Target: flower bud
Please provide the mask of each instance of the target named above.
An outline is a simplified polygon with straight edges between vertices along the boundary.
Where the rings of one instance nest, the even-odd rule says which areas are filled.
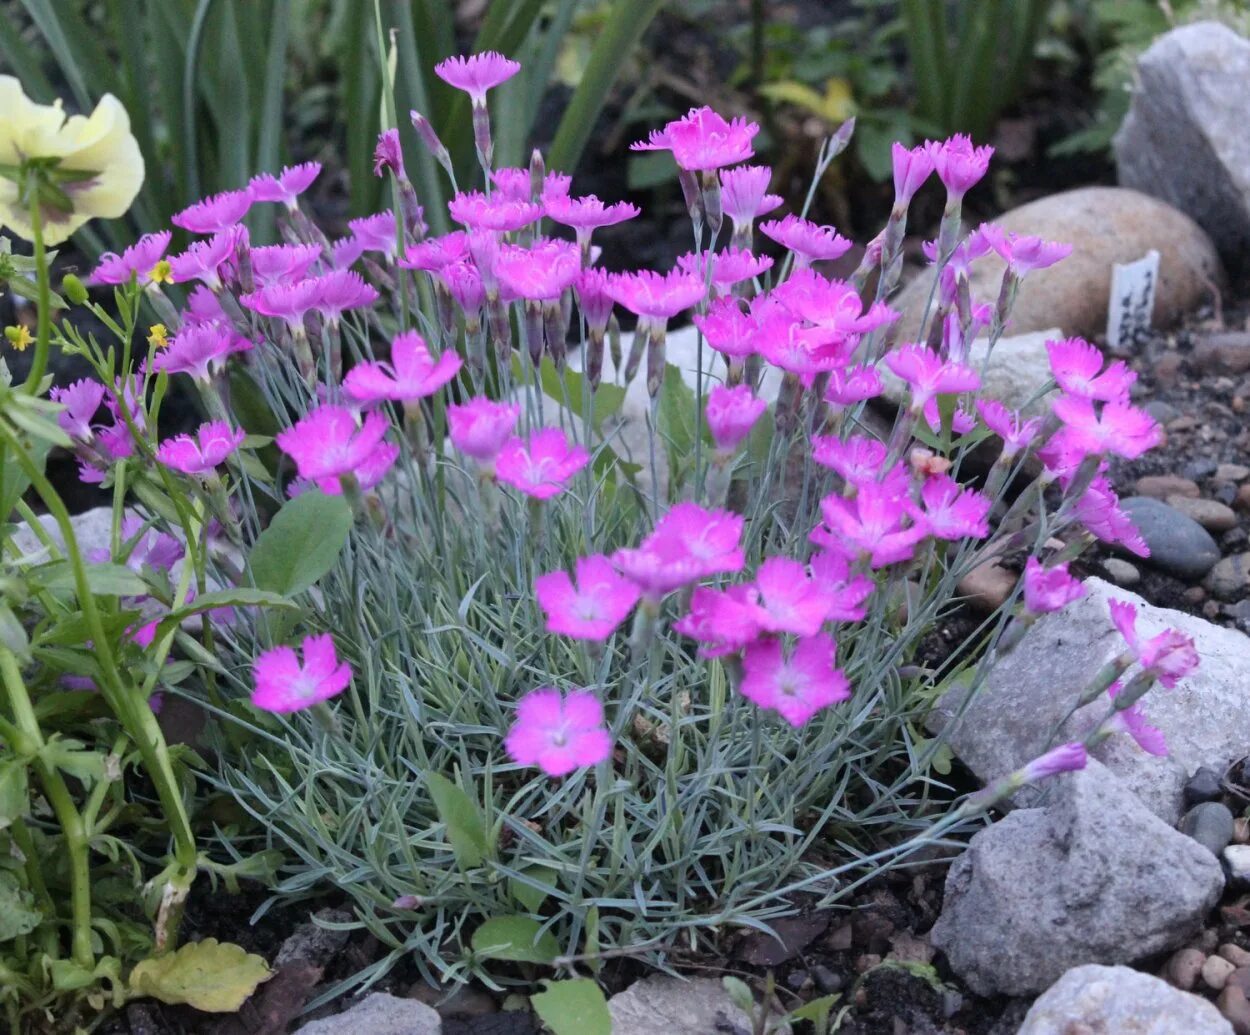
[[[89,298],[87,290],[81,279],[73,274],[66,274],[62,280],[61,289],[64,296],[74,305],[83,305],[87,303]]]

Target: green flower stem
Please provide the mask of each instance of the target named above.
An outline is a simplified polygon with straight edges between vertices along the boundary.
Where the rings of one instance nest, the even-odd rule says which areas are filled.
[[[21,442],[11,430],[0,424],[0,435],[13,450],[21,468],[57,523],[65,543],[65,551],[74,575],[76,591],[104,676],[103,687],[106,698],[138,747],[146,770],[156,789],[174,842],[174,857],[182,879],[189,883],[193,879],[197,864],[196,844],[164,737],[147,702],[138,700],[122,679],[99,612],[87,581],[86,567],[75,537],[69,514],[59,495],[22,446]]]
[[[95,960],[91,944],[91,890],[88,839],[86,827],[61,773],[41,757],[46,744],[15,656],[8,648],[0,648],[0,677],[15,724],[24,736],[27,748],[35,751],[29,761],[61,828],[69,861],[72,923],[72,955],[75,962],[88,969],[94,969]]]
[[[27,394],[37,394],[47,366],[51,334],[51,294],[49,270],[44,242],[39,190],[34,173],[29,173],[26,180],[26,187],[29,197],[30,214],[38,286],[37,311],[37,334],[35,351],[24,389]]]
[[[31,888],[45,916],[54,917],[58,911],[44,879],[41,859],[31,833],[23,818],[16,818],[10,828],[14,841],[24,857],[24,869]],[[55,957],[57,953],[55,928],[50,924],[41,925],[38,937],[42,939],[41,949],[51,957]]]

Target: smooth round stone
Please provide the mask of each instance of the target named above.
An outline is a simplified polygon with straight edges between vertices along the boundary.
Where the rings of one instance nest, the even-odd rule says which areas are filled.
[[[1206,962],[1206,954],[1197,948],[1187,947],[1179,950],[1170,957],[1165,970],[1166,978],[1175,986],[1186,991],[1192,990],[1195,986]]]
[[[1237,598],[1250,588],[1250,553],[1239,553],[1222,558],[1214,565],[1204,579],[1204,586],[1213,595],[1222,600],[1231,600]]]
[[[1218,857],[1223,850],[1231,843],[1233,835],[1233,817],[1231,811],[1220,802],[1204,802],[1193,807],[1183,816],[1178,826],[1181,831],[1197,841]]]
[[[1142,496],[1124,499],[1121,506],[1135,524],[1151,551],[1149,562],[1155,567],[1179,578],[1195,580],[1203,578],[1220,559],[1220,548],[1210,534],[1196,521],[1160,500]]]
[[[1222,856],[1228,876],[1229,884],[1240,887],[1250,886],[1250,845],[1231,844],[1223,849]]]
[[[1231,1024],[1235,1035],[1250,1035],[1250,1002],[1241,988],[1235,985],[1227,984],[1221,992],[1216,1004],[1220,1012]]]
[[[1230,942],[1220,945],[1218,950],[1220,955],[1239,968],[1250,968],[1250,951]]]
[[[1136,495],[1149,497],[1162,500],[1172,496],[1179,496],[1197,499],[1201,494],[1199,486],[1192,479],[1174,474],[1164,474],[1162,475],[1149,475],[1138,478],[1134,486]]]
[[[1121,587],[1131,587],[1140,582],[1141,576],[1139,571],[1131,562],[1118,558],[1110,558],[1103,561],[1102,566],[1110,581]]]
[[[1236,527],[1238,522],[1237,516],[1229,506],[1214,499],[1196,499],[1175,495],[1167,498],[1166,503],[1196,521],[1210,532],[1226,532]]]
[[[1207,958],[1202,969],[1201,975],[1204,983],[1210,988],[1217,991],[1225,987],[1229,977],[1237,968],[1231,963],[1217,954]]]
[[[1222,795],[1223,791],[1220,775],[1214,769],[1204,766],[1197,769],[1189,778],[1184,787],[1184,799],[1187,805],[1192,806],[1200,803],[1217,801]]]

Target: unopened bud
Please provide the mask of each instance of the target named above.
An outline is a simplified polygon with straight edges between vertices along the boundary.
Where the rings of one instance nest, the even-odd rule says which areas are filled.
[[[74,305],[83,305],[87,303],[89,295],[86,288],[81,279],[73,274],[66,274],[61,283],[62,294]]]

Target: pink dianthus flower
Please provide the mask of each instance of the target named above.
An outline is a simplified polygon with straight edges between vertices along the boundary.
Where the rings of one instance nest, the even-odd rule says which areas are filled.
[[[577,247],[568,241],[549,238],[538,238],[528,247],[502,244],[494,265],[494,272],[505,289],[518,298],[536,301],[555,301],[576,281],[582,269]]]
[[[994,150],[991,146],[974,147],[969,136],[961,134],[956,134],[944,142],[931,144],[933,163],[938,176],[951,196],[961,198],[967,191],[984,177]]]
[[[246,215],[253,202],[252,194],[246,190],[226,191],[210,196],[173,215],[170,220],[174,225],[197,234],[213,234],[237,225]]]
[[[489,51],[471,55],[450,57],[435,65],[434,71],[443,81],[469,95],[475,107],[484,107],[486,103],[486,92],[514,76],[521,68],[520,63],[493,51]]]
[[[478,191],[457,193],[448,203],[448,208],[453,220],[472,229],[509,232],[529,226],[543,216],[543,205],[532,202],[511,200],[501,194],[488,196]]]
[[[253,202],[273,202],[280,203],[290,210],[297,208],[298,198],[312,183],[322,170],[321,162],[311,161],[294,166],[284,167],[277,176],[268,173],[255,176],[248,185]]]
[[[170,341],[168,347],[157,353],[151,362],[154,369],[171,373],[185,373],[202,384],[209,383],[213,375],[223,369],[229,356],[235,353],[251,350],[254,343],[240,336],[230,327],[215,323],[203,323],[185,326]]]
[[[758,226],[761,232],[794,253],[798,267],[810,266],[812,262],[822,260],[835,260],[845,254],[851,247],[851,242],[837,233],[834,227],[815,223],[790,214],[780,220],[766,221]]]
[[[770,638],[759,640],[747,647],[743,659],[743,675],[740,689],[743,696],[765,709],[777,711],[785,721],[795,728],[801,727],[822,709],[850,698],[849,682],[835,664],[835,642],[826,632],[798,640],[787,656],[780,641]]]
[[[734,233],[739,234],[752,226],[755,219],[772,211],[784,203],[784,198],[767,193],[773,170],[765,166],[743,166],[737,168],[721,170],[719,174],[721,189],[722,210],[732,221]]]
[[[166,466],[187,474],[200,475],[211,472],[236,450],[246,436],[242,429],[232,429],[225,422],[215,421],[201,424],[194,435],[180,435],[162,442],[156,452],[156,459]]]
[[[1023,579],[1023,591],[1025,607],[1031,613],[1035,615],[1057,611],[1086,594],[1086,589],[1083,583],[1069,574],[1067,563],[1060,564],[1047,568],[1035,557],[1030,556],[1026,564]]]
[[[1164,732],[1149,722],[1141,701],[1135,701],[1132,705],[1116,711],[1104,721],[1102,728],[1112,732],[1127,732],[1142,750],[1154,756],[1166,757],[1169,753]],[[1115,681],[1108,689],[1109,697],[1113,702],[1123,688],[1120,681]]]
[[[564,432],[556,428],[544,428],[532,434],[528,441],[515,437],[504,444],[495,461],[495,473],[499,480],[536,499],[548,499],[562,491],[570,478],[590,462],[590,454],[583,446],[570,442]]]
[[[666,320],[691,307],[705,296],[703,281],[681,270],[673,270],[666,276],[650,270],[641,270],[636,272],[615,274],[608,283],[607,292],[621,306],[639,316]]]
[[[391,424],[382,412],[369,412],[360,422],[353,411],[340,406],[323,405],[310,412],[293,426],[278,434],[275,444],[295,461],[300,476],[309,480],[332,479],[344,476],[354,476],[381,443]]]
[[[1045,342],[1051,369],[1060,388],[1069,395],[1092,400],[1127,402],[1129,390],[1137,378],[1136,372],[1132,371],[1121,361],[1115,361],[1103,371],[1103,355],[1097,347],[1083,339],[1073,338]]]
[[[922,411],[927,403],[938,395],[976,390],[981,384],[979,375],[969,366],[945,361],[936,353],[919,344],[907,344],[885,355],[885,364],[894,374],[908,383],[911,391],[911,405],[913,410]]]
[[[448,349],[436,359],[431,355],[423,338],[415,330],[398,334],[392,341],[390,363],[372,362],[359,364],[351,369],[344,380],[344,391],[352,399],[363,402],[387,400],[410,402],[432,395],[450,381],[460,369],[462,361],[454,350]]]
[[[1105,403],[1100,412],[1096,412],[1093,401],[1062,394],[1052,402],[1052,411],[1066,425],[1055,437],[1062,436],[1065,442],[1088,454],[1109,452],[1126,459],[1135,459],[1161,442],[1162,436],[1159,426],[1147,413],[1125,402],[1118,401]]]
[[[129,283],[132,274],[141,287],[151,282],[153,270],[162,259],[169,245],[172,235],[169,230],[156,233],[143,235],[137,242],[127,248],[119,255],[108,251],[102,255],[88,282],[95,285],[117,285]]]
[[[476,397],[463,404],[452,404],[447,407],[449,434],[454,446],[461,452],[493,470],[494,461],[506,442],[511,438],[520,413],[520,405],[499,403],[484,397]]]
[[[58,425],[73,438],[85,443],[92,442],[94,435],[90,422],[102,403],[105,393],[105,385],[89,379],[82,379],[63,387],[53,386],[50,392],[51,399],[65,408],[57,414]]]
[[[706,406],[706,417],[711,435],[718,451],[727,455],[732,454],[747,436],[758,419],[767,408],[767,402],[755,396],[750,387],[744,384],[731,387],[720,385],[709,391]]]
[[[539,688],[525,695],[517,704],[516,719],[504,742],[507,753],[517,765],[539,768],[549,776],[563,776],[576,770],[605,761],[611,756],[611,738],[605,726],[602,704],[593,693],[583,690],[572,691],[563,696],[554,688]]]
[[[937,538],[954,541],[969,538],[985,538],[989,533],[988,516],[992,501],[979,491],[962,486],[947,474],[936,474],[927,478],[921,489],[921,496],[925,509],[925,519],[931,534]]]
[[[1199,658],[1192,638],[1173,628],[1166,629],[1148,640],[1141,640],[1136,629],[1137,608],[1129,602],[1113,599],[1107,602],[1112,621],[1123,637],[1133,657],[1167,689],[1173,689],[1178,681],[1198,668]]]
[[[630,149],[638,151],[671,150],[679,168],[689,171],[711,171],[746,160],[753,156],[752,140],[759,130],[759,125],[740,117],[728,121],[709,107],[691,108],[685,117],[670,122],[661,130],[653,131],[648,140],[635,142]]]
[[[551,632],[585,640],[605,641],[631,612],[639,599],[639,590],[634,583],[618,574],[607,557],[603,555],[580,557],[576,562],[576,585],[565,571],[552,572],[538,577],[534,584],[535,595],[547,618],[547,629]]]
[[[635,548],[623,548],[614,553],[611,559],[619,571],[637,584],[645,596],[654,600],[687,584],[712,575],[739,572],[746,562],[741,543],[744,518],[726,511],[707,510],[692,502],[683,502],[675,505],[661,518],[652,532]]]
[[[253,705],[266,711],[288,713],[317,704],[341,693],[351,681],[352,673],[350,665],[338,661],[331,634],[307,636],[302,643],[303,663],[292,647],[282,646],[265,651],[258,655],[253,665],[255,688],[250,699]]]

